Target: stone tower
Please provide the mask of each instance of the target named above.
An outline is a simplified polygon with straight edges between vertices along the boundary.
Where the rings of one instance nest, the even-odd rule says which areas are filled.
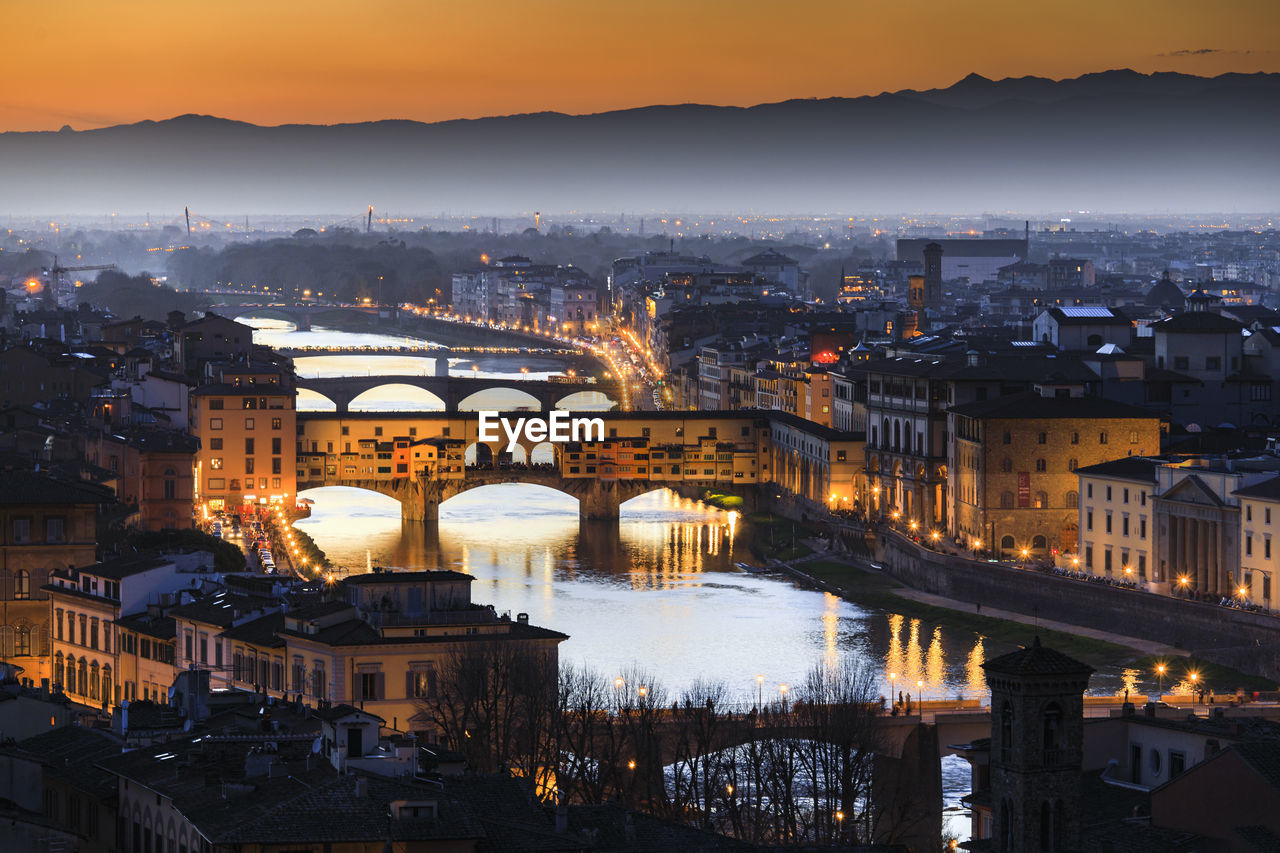
[[[991,692],[991,739],[990,772],[993,806],[992,849],[998,853],[1074,853],[1080,849],[1082,748],[1083,744],[1083,694],[1094,669],[1057,651],[1042,647],[1037,635],[1032,645],[989,661],[983,665]]]
[[[942,284],[943,280],[942,267],[943,247],[936,242],[930,242],[923,248],[924,294],[924,307],[936,310],[942,307]]]

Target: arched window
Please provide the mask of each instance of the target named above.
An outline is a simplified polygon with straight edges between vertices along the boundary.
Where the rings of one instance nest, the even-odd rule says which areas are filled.
[[[53,676],[53,684],[62,686],[64,675],[64,660],[62,652],[58,652],[54,657]]]
[[[1047,540],[1045,536],[1040,534],[1038,534],[1033,537],[1031,547],[1034,549],[1043,550],[1047,548]]]
[[[110,665],[104,665],[102,671],[102,680],[101,697],[102,701],[109,704],[113,704],[113,682],[112,673]]]
[[[173,468],[169,468],[164,471],[164,479],[163,483],[164,497],[168,501],[176,498],[176,472]]]
[[[1037,438],[1037,443],[1041,445],[1047,444],[1047,432],[1039,432]]]
[[[1038,458],[1035,463],[1036,471],[1039,472],[1045,472],[1047,469],[1047,463],[1046,459],[1042,458]]]
[[[95,661],[90,668],[88,690],[87,694],[90,699],[94,700],[98,700],[99,684],[99,664]]]
[[[1101,334],[1092,334],[1087,337],[1087,345],[1093,347],[1100,347],[1103,342]]]
[[[32,652],[31,645],[31,635],[30,628],[26,626],[18,626],[15,632],[15,641],[14,652],[15,656],[30,656]]]
[[[1014,507],[1014,497],[1013,493],[1009,491],[1004,491],[1001,496],[1001,508],[1006,509],[1010,509]]]
[[[18,600],[25,600],[30,598],[30,573],[26,570],[20,570],[16,571],[14,598]]]
[[[1035,506],[1036,508],[1045,509],[1049,506],[1047,493],[1043,491],[1036,492]]]
[[[1071,458],[1068,463],[1069,471],[1075,472],[1078,468],[1078,460],[1074,458]]]
[[[1010,535],[1007,535],[1001,538],[1000,547],[1004,550],[1013,550],[1015,547],[1015,542],[1014,537]]]
[[[1011,703],[1006,701],[1001,707],[1000,716],[1000,753],[1002,762],[1007,762],[1011,760],[1011,753],[1013,738],[1013,732],[1014,712]]]
[[[901,422],[896,419],[893,423],[893,451],[901,451]]]
[[[88,667],[85,659],[81,658],[78,662],[77,681],[75,692],[79,695],[83,696],[87,695],[88,689]]]
[[[1075,491],[1068,491],[1066,495],[1066,507],[1074,509],[1079,507],[1079,494]]]
[[[1042,722],[1042,740],[1044,765],[1050,767],[1059,765],[1062,759],[1063,733],[1063,713],[1061,707],[1056,703],[1050,703],[1044,710]]]
[[[1012,471],[1012,460],[1007,457],[1002,459],[1001,464],[1001,471],[1007,473]]]

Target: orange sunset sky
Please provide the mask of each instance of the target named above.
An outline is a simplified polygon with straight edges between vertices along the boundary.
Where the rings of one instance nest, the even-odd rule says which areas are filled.
[[[618,0],[354,0],[313,2],[149,0],[8,0],[0,5],[5,83],[0,92],[0,130],[81,129],[196,112],[263,124],[352,122],[386,118],[436,120],[547,110],[582,113],[659,103],[694,102],[743,105],[801,97],[855,96],[896,89],[945,87],[972,71],[993,78],[1030,74],[1058,78],[1114,68],[1195,73],[1280,71],[1280,4],[1274,0],[1112,0],[952,2],[948,0],[704,0],[625,2]]]

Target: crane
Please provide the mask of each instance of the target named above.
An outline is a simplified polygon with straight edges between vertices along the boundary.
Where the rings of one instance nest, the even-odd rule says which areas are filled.
[[[52,267],[42,268],[42,274],[48,279],[50,288],[56,299],[57,293],[63,280],[63,275],[70,272],[93,271],[116,269],[116,264],[92,265],[82,265],[67,267],[61,266],[55,254]]]

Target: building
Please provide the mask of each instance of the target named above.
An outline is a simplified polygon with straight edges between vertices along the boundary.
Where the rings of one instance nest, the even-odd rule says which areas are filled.
[[[85,458],[91,463],[109,471],[114,475],[108,482],[115,492],[118,501],[135,510],[128,523],[142,530],[186,528],[192,526],[195,482],[195,459],[199,444],[197,439],[182,430],[131,429],[123,432],[90,432],[85,438]]]
[[[772,248],[769,248],[742,261],[741,264],[754,275],[779,284],[792,293],[798,293],[801,285],[801,275],[798,262]]]
[[[1077,548],[1080,498],[1077,469],[1126,456],[1153,456],[1160,452],[1161,419],[1147,410],[1094,397],[1048,396],[1032,392],[954,406],[948,409],[948,431],[951,437],[950,471],[955,472],[951,488],[953,507],[950,533],[975,549],[987,547],[1004,558],[1033,557],[1040,559]]]
[[[1101,306],[1054,306],[1040,313],[1033,322],[1033,340],[1051,345],[1061,350],[1096,352],[1099,348],[1107,344],[1123,348],[1129,347],[1133,341],[1134,329],[1132,321],[1119,310]]]
[[[199,373],[208,361],[248,361],[252,354],[252,327],[221,316],[209,311],[200,319],[183,323],[174,328],[174,361],[182,372],[192,375]]]
[[[195,501],[212,509],[231,509],[250,504],[283,504],[296,498],[295,453],[293,446],[296,439],[296,393],[291,372],[271,365],[224,366],[216,372],[216,380],[191,390],[191,433],[200,443],[195,465]]]
[[[1000,269],[1028,257],[1028,240],[1022,239],[902,238],[896,242],[896,260],[925,269],[925,249],[933,243],[941,250],[940,276],[942,281],[965,279],[974,284],[996,279]]]
[[[1153,545],[1155,498],[1157,482],[1156,471],[1161,461],[1139,456],[1132,456],[1077,468],[1078,479],[1080,543],[1071,567],[1097,576],[1145,584],[1155,576],[1151,570],[1157,563]]]
[[[50,677],[51,629],[48,585],[51,572],[94,562],[96,551],[96,524],[99,505],[112,502],[110,493],[86,483],[57,479],[49,475],[25,470],[0,471],[3,487],[0,491],[0,662],[22,666],[23,676],[36,682]]]
[[[48,403],[54,400],[71,400],[81,405],[86,405],[93,390],[107,382],[107,374],[91,359],[81,359],[70,354],[48,355],[28,346],[19,345],[0,350],[0,408]]]
[[[378,572],[347,577],[336,587],[332,598],[287,607],[279,598],[228,592],[171,609],[176,631],[176,669],[209,670],[212,687],[232,688],[284,699],[299,696],[310,707],[346,703],[380,717],[392,730],[417,732],[431,742],[439,736],[418,702],[435,696],[437,677],[470,648],[490,642],[555,667],[558,645],[567,636],[531,625],[523,614],[514,620],[470,600],[471,575],[450,571],[414,572]]]
[[[991,692],[991,738],[986,748],[961,752],[986,752],[989,787],[968,797],[973,810],[974,839],[989,839],[987,849],[1001,853],[1024,853],[1028,851],[1079,851],[1083,817],[1080,778],[1083,761],[1083,697],[1093,668],[1041,645],[1038,636],[1031,645],[982,664]]]
[[[1234,490],[1233,495],[1239,501],[1242,527],[1240,540],[1245,543],[1241,558],[1237,592],[1249,601],[1259,604],[1269,609],[1276,609],[1280,604],[1273,592],[1274,584],[1280,577],[1280,505],[1280,475]]]
[[[46,586],[53,618],[52,647],[52,682],[79,703],[109,711],[127,697],[136,696],[136,685],[122,686],[117,622],[122,616],[145,611],[148,605],[170,599],[183,590],[191,590],[203,579],[217,578],[211,569],[211,556],[202,552],[161,557],[128,557],[52,572]]]

